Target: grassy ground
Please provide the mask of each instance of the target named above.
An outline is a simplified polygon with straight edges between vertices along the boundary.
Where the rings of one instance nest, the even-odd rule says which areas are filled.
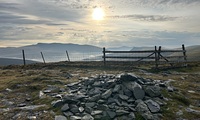
[[[188,67],[180,68],[166,68],[158,70],[151,69],[154,65],[145,65],[141,64],[137,65],[133,63],[131,64],[122,63],[112,64],[108,64],[106,68],[102,62],[61,62],[59,63],[42,64],[38,64],[23,66],[8,66],[0,68],[0,118],[4,118],[1,120],[15,119],[24,120],[28,117],[37,116],[37,119],[45,120],[49,120],[54,119],[55,114],[59,114],[59,110],[52,107],[50,102],[55,99],[47,96],[43,98],[39,98],[39,92],[45,89],[48,85],[52,85],[56,86],[63,87],[63,84],[66,84],[77,81],[79,77],[88,77],[92,75],[105,73],[110,74],[117,74],[127,72],[134,73],[145,78],[160,80],[175,80],[171,83],[177,90],[176,92],[170,93],[164,90],[162,91],[163,95],[169,99],[166,105],[162,107],[163,120],[176,119],[178,118],[183,119],[187,119],[191,120],[200,118],[200,115],[192,113],[188,113],[185,109],[189,107],[196,110],[200,110],[200,71],[200,67],[199,63],[189,63]],[[27,106],[30,105],[46,105],[35,110],[22,110],[17,107],[24,102]],[[68,73],[72,74],[74,77],[68,79]],[[180,110],[184,113],[181,115],[176,115]]]

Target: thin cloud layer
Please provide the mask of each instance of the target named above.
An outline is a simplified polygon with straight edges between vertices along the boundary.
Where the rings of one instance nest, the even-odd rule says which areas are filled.
[[[0,3],[0,42],[1,46],[21,46],[31,44],[36,44],[38,41],[47,43],[48,42],[74,43],[83,44],[90,44],[100,46],[107,46],[111,47],[116,46],[128,46],[126,45],[135,46],[140,46],[160,44],[171,46],[179,46],[184,43],[189,45],[200,44],[200,23],[199,25],[200,17],[199,10],[200,12],[200,0],[108,0],[58,0],[2,0]],[[92,10],[97,7],[101,7],[105,12],[106,16],[104,20],[100,21],[96,21],[92,20]],[[4,41],[12,41],[12,44],[9,42]]]

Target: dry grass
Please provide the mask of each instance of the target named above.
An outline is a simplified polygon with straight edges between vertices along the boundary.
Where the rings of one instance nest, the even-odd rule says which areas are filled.
[[[165,120],[177,118],[176,113],[177,111],[182,110],[184,114],[181,118],[190,119],[195,119],[200,118],[200,116],[195,114],[190,114],[184,110],[191,105],[197,110],[200,110],[200,108],[196,105],[198,100],[200,100],[200,80],[199,82],[200,74],[200,67],[198,63],[191,63],[187,68],[165,69],[155,71],[151,69],[152,65],[136,65],[136,66],[128,64],[110,64],[106,67],[104,67],[102,62],[70,62],[72,63],[65,62],[45,64],[37,64],[25,66],[8,66],[0,68],[0,108],[6,108],[10,106],[1,101],[5,100],[14,102],[13,106],[25,102],[29,105],[37,105],[44,104],[48,105],[33,112],[41,112],[41,116],[37,119],[54,119],[53,114],[49,112],[43,113],[43,111],[50,111],[54,110],[55,114],[59,114],[59,110],[51,107],[50,103],[54,98],[48,97],[41,99],[38,97],[39,91],[46,89],[47,85],[53,85],[61,87],[65,84],[77,81],[79,77],[88,77],[92,75],[99,74],[117,74],[121,73],[128,72],[134,73],[142,77],[151,79],[162,80],[170,80],[168,79],[176,80],[171,84],[179,90],[175,93],[168,93],[167,91],[163,91],[163,95],[169,98],[168,104],[162,108],[162,113]],[[12,110],[8,112],[0,112],[0,118],[6,118],[10,119],[16,114],[22,112],[18,110]],[[72,74],[75,76],[71,78],[67,78],[68,73]],[[27,97],[32,99],[28,103],[26,100]],[[11,92],[6,91],[6,87],[12,90]],[[188,92],[189,90],[195,91],[195,93]],[[53,81],[58,80],[63,83]]]

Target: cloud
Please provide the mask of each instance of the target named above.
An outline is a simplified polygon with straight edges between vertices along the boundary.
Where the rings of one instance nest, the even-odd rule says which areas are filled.
[[[108,16],[106,17],[116,19],[125,18],[132,19],[136,21],[146,21],[153,22],[168,21],[173,21],[177,19],[178,19],[178,17],[174,17],[159,15],[118,15],[114,16]]]

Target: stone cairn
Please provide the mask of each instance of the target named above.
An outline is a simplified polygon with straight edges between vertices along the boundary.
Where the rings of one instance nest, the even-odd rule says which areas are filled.
[[[61,108],[63,115],[59,115],[55,116],[55,120],[68,120],[66,119],[73,120],[134,120],[138,116],[142,117],[147,120],[157,120],[162,119],[162,116],[160,107],[166,104],[166,100],[161,94],[161,89],[166,88],[172,88],[168,84],[163,81],[147,79],[139,77],[133,74],[123,74],[119,75],[97,75],[92,77],[86,78],[80,78],[80,81],[66,85],[66,90],[61,90],[67,92],[67,94],[60,95],[60,99],[52,102],[53,107]]]

